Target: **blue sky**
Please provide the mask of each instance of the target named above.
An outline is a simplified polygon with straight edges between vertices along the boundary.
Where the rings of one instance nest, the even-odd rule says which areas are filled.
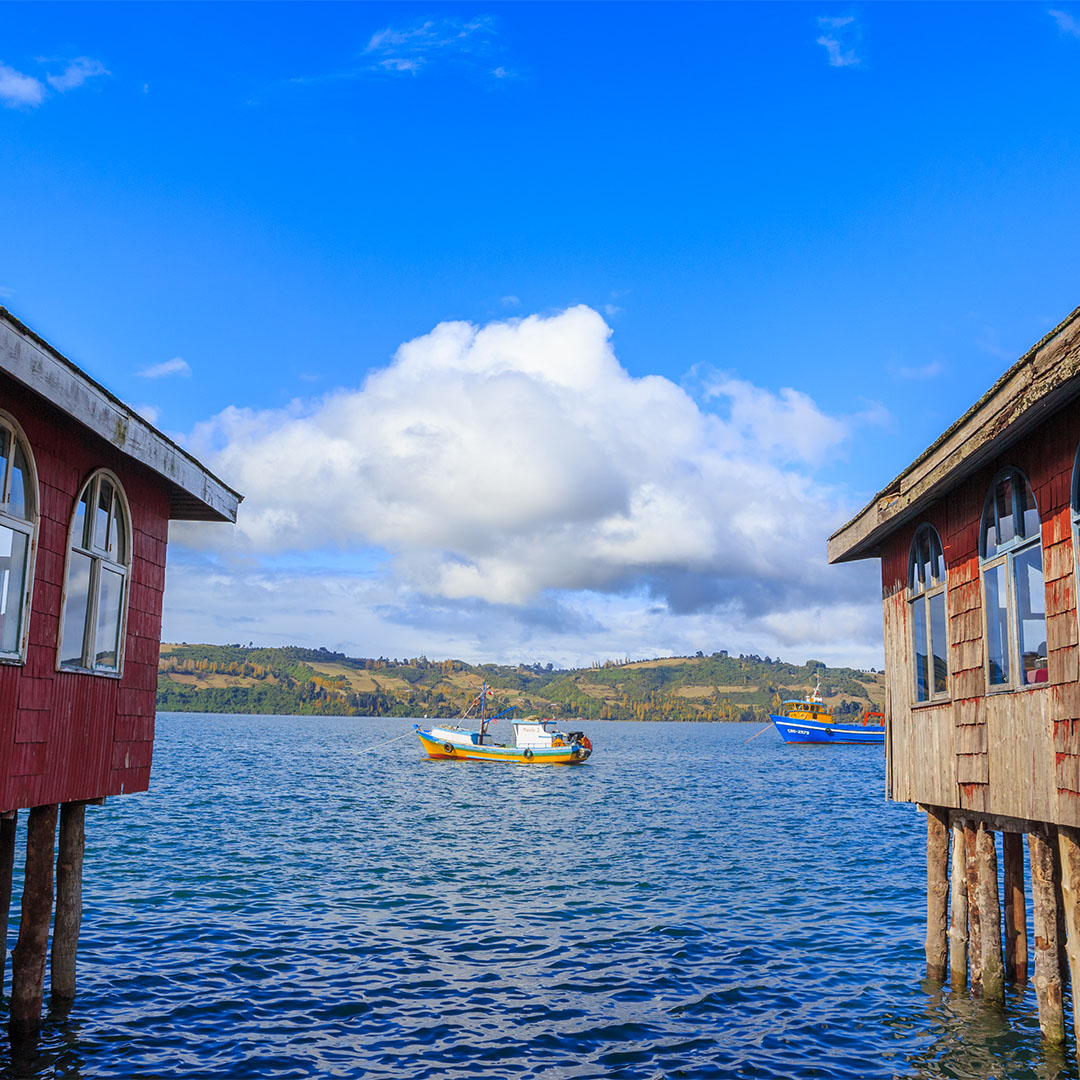
[[[165,635],[186,640],[304,642],[358,653],[569,662],[722,648],[877,665],[881,648],[875,567],[825,568],[823,538],[916,456],[1023,351],[1076,306],[1080,6],[1027,4],[391,4],[85,5],[7,5],[0,54],[0,298],[12,311],[248,494],[238,530],[173,529]]]

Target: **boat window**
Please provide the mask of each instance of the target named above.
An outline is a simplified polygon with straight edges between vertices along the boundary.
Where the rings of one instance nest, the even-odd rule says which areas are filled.
[[[101,469],[86,481],[77,501],[70,532],[60,639],[59,664],[61,668],[112,674],[120,673],[128,592],[130,517],[126,498],[116,477]]]
[[[1025,476],[1016,468],[1008,468],[995,477],[985,501],[980,532],[980,551],[984,606],[987,678],[990,690],[1018,689],[1047,683],[1047,657],[1045,594],[1040,516],[1034,494]],[[1074,478],[1074,518],[1076,502],[1076,482]]]
[[[914,675],[915,698],[918,703],[946,697],[948,692],[946,593],[947,578],[943,548],[938,533],[932,525],[925,523],[917,529],[913,538],[909,557],[908,592],[913,639]]]
[[[0,411],[0,661],[19,662],[25,659],[30,599],[37,531],[37,490],[36,473],[28,442],[14,418]]]

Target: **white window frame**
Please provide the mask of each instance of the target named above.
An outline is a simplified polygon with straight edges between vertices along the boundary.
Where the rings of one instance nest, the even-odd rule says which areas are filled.
[[[1024,472],[1017,467],[1006,467],[995,474],[986,497],[980,518],[978,543],[982,613],[984,671],[987,694],[1005,693],[1048,687],[1046,680],[1027,683],[1023,677],[1023,656],[1021,652],[1021,633],[1016,595],[1016,574],[1015,561],[1018,556],[1037,548],[1039,552],[1043,576],[1043,619],[1046,626],[1045,575],[1045,559],[1042,547],[1042,521],[1034,491]],[[1009,672],[1008,681],[999,683],[991,683],[988,613],[986,580],[988,572],[1004,566],[1005,588],[1005,610]],[[989,507],[993,507],[996,537],[1000,532],[996,501],[998,483],[1006,477],[1012,481],[1012,510],[1014,534],[1008,541],[995,543],[996,553],[988,558],[986,554],[986,533],[985,524]],[[1032,505],[1038,518],[1038,528],[1035,536],[1024,535],[1023,515],[1019,513],[1019,494],[1022,490],[1030,492]]]
[[[0,477],[0,524],[28,536],[28,545],[25,575],[20,601],[22,605],[18,650],[13,651],[0,651],[0,664],[24,664],[28,645],[37,549],[40,499],[36,465],[29,441],[20,425],[11,414],[0,409],[0,427],[6,428],[11,439],[11,447],[3,473]],[[31,502],[27,518],[21,518],[9,512],[10,495],[14,458],[14,446],[20,445],[27,467],[28,475],[25,480],[27,500]]]
[[[121,482],[109,469],[97,469],[81,485],[72,508],[69,524],[64,575],[64,583],[57,640],[56,667],[58,671],[77,672],[119,678],[123,672],[130,587],[130,569],[133,556],[130,506]],[[72,557],[73,553],[88,557],[91,562],[81,661],[78,665],[62,661],[64,631]],[[119,617],[116,667],[95,663],[97,623],[100,597],[100,579],[102,566],[122,576],[122,593]],[[117,561],[107,550],[94,543],[94,522],[102,480],[111,484],[121,511],[119,527],[122,531],[126,561]],[[92,490],[88,519],[84,524],[84,536],[78,539],[74,536],[78,509],[88,489]],[[89,543],[84,542],[87,531],[91,537]],[[110,521],[114,519],[110,509]]]
[[[907,590],[911,629],[911,656],[917,659],[912,669],[913,706],[923,706],[949,700],[951,696],[951,684],[948,664],[949,636],[947,589],[948,570],[939,533],[931,523],[924,522],[915,530],[910,547]],[[945,611],[944,652],[946,667],[945,689],[935,691],[934,650],[933,628],[931,614],[932,600],[941,595]],[[919,698],[917,658],[917,608],[919,600],[923,601],[923,630],[925,635],[927,664],[927,697]],[[933,554],[935,546],[940,558],[942,573],[939,579],[935,570],[931,569],[931,582],[921,581],[921,561],[919,557],[920,537],[927,535],[931,545],[931,567],[935,564]]]

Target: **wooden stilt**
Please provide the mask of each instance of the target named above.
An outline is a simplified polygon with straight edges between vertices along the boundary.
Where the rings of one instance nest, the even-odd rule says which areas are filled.
[[[29,812],[27,850],[19,936],[12,954],[12,983],[10,1024],[13,1041],[32,1036],[40,1025],[44,988],[44,976],[53,898],[53,862],[58,806],[36,806]]]
[[[963,824],[958,822],[952,825],[952,864],[950,893],[951,897],[951,919],[949,933],[949,953],[950,981],[954,987],[966,986],[968,971],[968,915],[966,861]]]
[[[14,811],[0,818],[0,995],[2,995],[7,957],[7,937],[12,887],[17,821],[17,812]]]
[[[964,824],[965,858],[965,869],[967,886],[969,939],[968,950],[970,985],[971,990],[976,993],[982,992],[982,943],[976,852],[976,826],[970,822]]]
[[[1070,827],[1058,826],[1058,842],[1061,865],[1061,887],[1067,939],[1066,944],[1070,981],[1073,988],[1073,1010],[1074,1030],[1080,1038],[1080,1001],[1074,989],[1080,984],[1080,830]]]
[[[947,937],[946,933],[949,883],[948,874],[948,839],[947,810],[930,806],[927,810],[927,924],[925,948],[926,962],[926,978],[942,983],[946,977]]]
[[[1063,986],[1067,988],[1070,978],[1069,963],[1066,948],[1067,938],[1064,905],[1062,891],[1062,871],[1060,850],[1056,826],[1050,826],[1051,831],[1049,835],[1054,846],[1054,882],[1057,917],[1057,934],[1058,964]]]
[[[995,833],[980,822],[977,833],[978,883],[982,957],[982,996],[987,1001],[1004,1003],[1004,971],[1002,953],[1001,915],[998,888],[998,875]]]
[[[1003,832],[1004,921],[1005,931],[1005,975],[1008,980],[1018,983],[1026,983],[1028,979],[1028,944],[1022,835],[1012,832]]]
[[[74,999],[76,992],[76,959],[82,911],[82,871],[84,847],[85,804],[80,802],[65,803],[61,808],[56,873],[56,906],[51,955],[51,989],[53,997],[66,1000]]]
[[[1061,976],[1057,935],[1058,931],[1058,910],[1055,865],[1057,861],[1057,844],[1051,828],[1050,837],[1034,832],[1028,834],[1033,896],[1034,985],[1037,997],[1040,1028],[1045,1039],[1050,1043],[1059,1044],[1065,1042],[1065,1027]]]

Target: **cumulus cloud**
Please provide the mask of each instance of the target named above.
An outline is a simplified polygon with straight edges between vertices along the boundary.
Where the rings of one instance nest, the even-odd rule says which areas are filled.
[[[861,61],[855,50],[858,39],[858,28],[853,15],[842,17],[819,17],[817,21],[820,29],[824,31],[815,41],[826,50],[829,65],[835,67],[846,67],[858,65]]]
[[[45,100],[46,88],[37,78],[22,73],[0,62],[0,101],[6,107],[17,107],[32,108],[38,106]]]
[[[1064,34],[1075,37],[1080,37],[1080,20],[1065,11],[1050,9],[1048,13],[1054,20],[1057,24],[1060,31]]]
[[[318,550],[386,552],[380,575],[399,599],[382,607],[384,617],[400,626],[409,611],[481,613],[495,625],[566,621],[566,633],[581,635],[599,603],[680,616],[679,639],[693,619],[720,620],[769,652],[776,635],[763,618],[873,600],[873,589],[843,587],[848,578],[824,566],[825,538],[851,511],[812,481],[813,468],[847,439],[847,423],[825,415],[807,395],[792,388],[773,393],[732,376],[716,376],[699,401],[665,377],[632,378],[614,356],[608,325],[596,311],[581,306],[550,316],[497,321],[482,327],[450,321],[400,347],[390,365],[370,375],[363,385],[281,410],[227,409],[191,432],[190,449],[246,496],[236,528],[226,532],[179,529],[177,539],[218,550],[224,561],[257,576],[260,564]],[[329,575],[321,585],[337,596]]]
[[[177,375],[187,377],[191,375],[192,371],[189,364],[180,357],[175,357],[169,360],[144,368],[137,373],[142,377],[153,379]]]

